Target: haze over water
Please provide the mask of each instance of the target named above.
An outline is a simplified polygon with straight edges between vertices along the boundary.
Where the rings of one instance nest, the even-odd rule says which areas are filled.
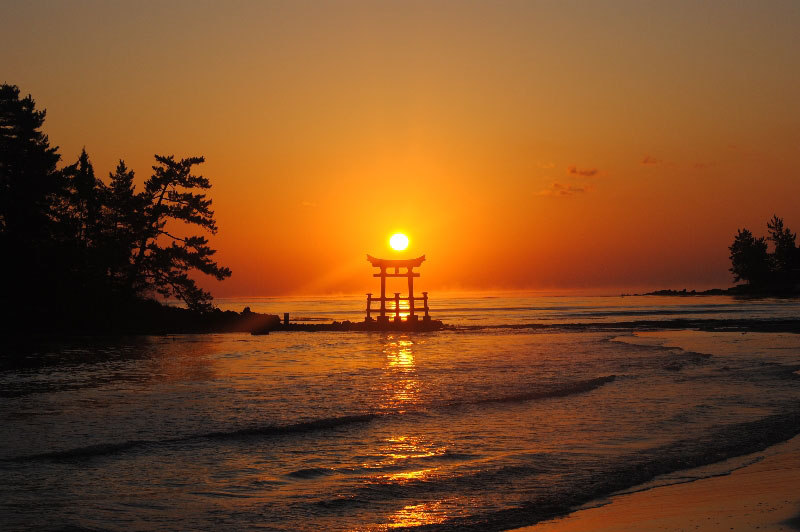
[[[661,482],[685,481],[683,469],[740,455],[794,434],[800,418],[799,337],[791,334],[658,330],[658,320],[725,318],[770,319],[797,316],[800,304],[791,300],[735,300],[731,298],[470,297],[434,299],[434,317],[465,327],[436,333],[275,332],[267,336],[235,334],[75,340],[71,343],[35,345],[35,353],[0,370],[0,476],[0,510],[4,529],[152,529],[381,530],[429,525],[435,530],[499,530],[525,524],[664,473]],[[359,319],[363,314],[361,297],[322,299],[221,300],[221,306],[283,312],[305,319]],[[652,326],[615,329],[597,325],[653,319]],[[525,323],[554,324],[544,329],[497,327]],[[710,475],[734,466],[726,463],[707,470]]]

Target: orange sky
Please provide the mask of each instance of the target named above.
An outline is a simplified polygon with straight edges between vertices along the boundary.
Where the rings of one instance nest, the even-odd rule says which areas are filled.
[[[0,81],[16,84],[48,111],[45,129],[68,163],[86,146],[99,175],[106,176],[120,157],[143,178],[149,172],[153,154],[204,155],[220,229],[214,240],[220,262],[234,270],[231,280],[202,283],[217,296],[362,292],[375,288],[365,253],[389,257],[388,235],[403,229],[412,239],[411,254],[427,254],[418,289],[497,289],[574,290],[598,293],[629,289],[729,286],[727,247],[739,226],[763,235],[772,213],[783,216],[791,229],[800,230],[800,31],[800,2],[782,2],[261,2],[37,2],[4,0],[0,20]]]

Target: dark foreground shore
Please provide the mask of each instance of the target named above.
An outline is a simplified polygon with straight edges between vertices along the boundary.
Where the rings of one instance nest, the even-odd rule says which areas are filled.
[[[35,335],[62,336],[141,335],[222,333],[235,332],[248,332],[269,327],[275,327],[281,322],[276,315],[257,313],[245,309],[241,312],[223,311],[217,308],[205,312],[195,311],[180,307],[168,306],[152,300],[130,302],[124,305],[98,306],[89,312],[79,313],[62,312],[57,309],[43,308],[37,311],[20,314],[9,308],[4,308],[0,314],[0,331],[4,336]]]

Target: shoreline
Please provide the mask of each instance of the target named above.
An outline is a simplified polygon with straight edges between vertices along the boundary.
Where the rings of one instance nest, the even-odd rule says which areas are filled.
[[[729,296],[741,298],[786,298],[788,299],[800,297],[800,292],[796,289],[756,289],[743,285],[737,285],[726,289],[714,288],[700,291],[683,288],[682,290],[670,289],[662,289],[644,293],[635,293],[631,294],[627,293],[619,294],[623,297],[664,296],[693,297],[696,296]]]
[[[646,530],[723,530],[744,531],[759,530],[771,532],[778,531],[800,531],[800,464],[800,434],[791,439],[771,446],[761,451],[741,456],[721,463],[736,461],[744,464],[722,474],[702,476],[694,480],[659,485],[649,482],[586,504],[563,516],[513,530],[517,532],[574,532],[590,530],[598,532],[630,532]],[[681,472],[688,477],[708,467],[685,470]]]

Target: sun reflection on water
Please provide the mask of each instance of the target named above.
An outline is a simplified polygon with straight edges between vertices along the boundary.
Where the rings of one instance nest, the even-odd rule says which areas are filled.
[[[443,474],[441,468],[429,460],[447,453],[447,447],[425,435],[405,433],[387,435],[379,451],[381,468],[390,469],[372,477],[371,482],[398,486],[427,481]],[[416,357],[417,341],[407,334],[391,334],[383,337],[382,352],[385,357],[381,382],[381,398],[380,407],[383,411],[401,413],[422,405],[423,382],[418,374]],[[443,500],[404,505],[385,517],[386,521],[379,526],[382,530],[442,523],[452,515],[453,507]]]
[[[387,358],[388,367],[393,369],[408,370],[414,370],[414,359],[413,350],[414,342],[406,336],[395,337],[390,335],[387,339],[383,351]]]
[[[441,455],[446,451],[445,447],[438,446],[420,436],[394,436],[387,439],[387,445],[380,449],[381,454],[387,457],[395,462],[403,460],[422,458]]]
[[[392,482],[401,483],[424,479],[428,477],[430,473],[434,471],[434,469],[422,469],[424,470],[405,472],[392,474],[383,476],[385,479]]]
[[[388,528],[397,528],[419,526],[443,523],[447,518],[447,513],[442,507],[443,501],[435,501],[412,505],[408,505],[399,510],[392,515],[388,524]]]
[[[381,409],[403,413],[408,407],[418,404],[421,384],[417,377],[414,353],[414,342],[407,335],[389,335],[385,339],[382,351],[386,358],[385,362],[383,382],[383,399]]]

